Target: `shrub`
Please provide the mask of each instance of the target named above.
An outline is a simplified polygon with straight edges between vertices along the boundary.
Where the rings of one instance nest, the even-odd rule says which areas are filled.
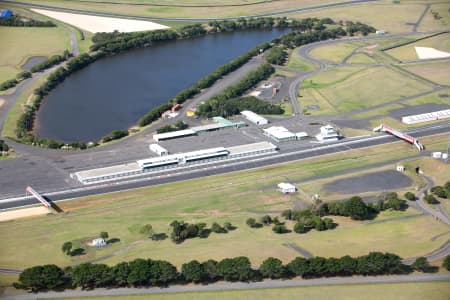
[[[404,195],[405,198],[410,201],[415,201],[416,199],[416,197],[414,193],[410,192],[406,192]]]

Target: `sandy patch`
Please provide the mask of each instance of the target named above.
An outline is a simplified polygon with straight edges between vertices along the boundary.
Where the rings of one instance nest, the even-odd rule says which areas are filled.
[[[35,207],[16,210],[7,211],[3,212],[0,213],[0,222],[2,221],[6,221],[27,217],[41,215],[45,215],[49,213],[49,211],[47,208],[39,206],[40,207]]]
[[[443,51],[438,50],[430,47],[415,47],[415,50],[417,55],[419,59],[424,59],[443,58],[450,57],[450,53]]]
[[[115,18],[86,15],[52,11],[39,9],[31,9],[31,10],[43,15],[62,21],[93,33],[102,32],[112,32],[116,30],[123,32],[145,31],[150,30],[165,29],[170,27],[153,22],[125,19]]]
[[[0,100],[0,109],[4,106],[5,102],[5,100],[1,99]]]

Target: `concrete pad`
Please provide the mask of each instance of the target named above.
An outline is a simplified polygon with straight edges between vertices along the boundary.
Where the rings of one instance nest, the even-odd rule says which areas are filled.
[[[46,16],[53,18],[94,33],[101,32],[112,32],[116,30],[120,32],[130,32],[165,29],[170,27],[149,21],[134,20],[115,18],[86,15],[52,11],[39,9],[30,9],[33,11]]]
[[[419,59],[426,59],[443,58],[450,57],[450,53],[443,51],[438,50],[430,47],[415,47],[415,50],[417,55]]]
[[[386,191],[404,188],[411,186],[413,183],[412,179],[400,172],[393,170],[391,170],[370,173],[354,177],[339,179],[324,185],[325,192],[335,192],[345,194],[354,194],[375,191]]]

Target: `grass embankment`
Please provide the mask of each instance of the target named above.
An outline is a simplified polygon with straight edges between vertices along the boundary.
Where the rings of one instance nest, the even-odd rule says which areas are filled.
[[[327,115],[339,113],[344,113],[360,109],[365,109],[399,99],[402,97],[412,95],[429,90],[428,86],[387,67],[374,67],[370,68],[350,67],[338,67],[320,73],[306,80],[301,88],[300,93],[303,96],[299,99],[304,107],[308,105],[319,105],[320,109],[309,111],[314,115]]]
[[[326,17],[331,17],[336,21],[340,20],[358,21],[372,26],[379,30],[385,30],[391,33],[400,33],[411,32],[412,27],[411,23],[415,23],[419,18],[425,8],[422,3],[407,3],[401,0],[401,4],[395,4],[390,1],[386,1],[381,3],[360,4],[351,6],[315,10],[310,12],[289,14],[290,17],[300,18],[313,17],[323,18]],[[424,31],[438,29],[446,29],[449,25],[441,24],[442,22],[430,20],[427,24],[423,24],[419,30]],[[445,9],[440,15],[444,15]]]
[[[421,40],[414,43],[409,44],[386,51],[386,53],[392,56],[401,61],[405,61],[418,60],[417,54],[414,47],[430,47],[442,51],[450,52],[450,33],[445,33]]]
[[[36,56],[43,56],[48,57],[57,54],[62,54],[64,50],[69,49],[70,43],[67,32],[63,29],[59,27],[46,28],[12,27],[1,26],[0,29],[0,35],[2,40],[0,44],[0,73],[0,82],[14,78],[17,73],[21,71],[21,66],[26,62],[28,58]]]
[[[155,300],[175,300],[179,299],[188,300],[192,299],[201,300],[217,299],[218,300],[248,300],[271,299],[305,299],[326,300],[330,299],[337,300],[346,300],[350,299],[357,300],[420,300],[424,299],[443,300],[447,300],[449,296],[448,288],[449,282],[427,282],[423,283],[403,283],[381,284],[336,285],[326,286],[292,287],[283,288],[243,290],[233,291],[195,292],[188,292],[172,294],[157,294],[135,295],[96,297],[70,298],[73,300],[100,300],[104,299],[121,300],[140,300],[144,299]]]
[[[33,91],[43,83],[46,79],[48,75],[45,75],[36,80],[25,89],[20,95],[17,99],[14,105],[8,114],[6,119],[3,125],[2,131],[2,135],[6,137],[15,138],[16,134],[15,133],[17,121],[23,113],[25,104],[29,104],[32,103],[28,101],[34,97]]]
[[[261,1],[253,5],[239,6],[229,6],[225,7],[221,6],[212,7],[207,5],[211,5],[210,1],[172,1],[173,6],[130,5],[126,3],[121,4],[107,5],[103,3],[96,3],[93,1],[86,2],[70,1],[33,0],[32,0],[30,2],[68,8],[84,10],[95,12],[104,12],[128,15],[133,15],[153,17],[172,18],[180,17],[187,18],[203,18],[207,16],[211,18],[216,17],[245,16],[260,14],[277,11],[294,9],[328,3],[337,1],[329,0],[302,0],[300,4],[298,0],[270,1]],[[198,7],[188,7],[174,6],[184,4],[198,4]],[[251,3],[255,1],[247,2],[234,0],[230,3],[236,4]],[[215,4],[229,4],[230,2],[222,2],[216,1]],[[204,8],[200,6],[206,5]],[[161,4],[161,1],[156,4]]]
[[[377,63],[377,61],[368,55],[363,53],[356,53],[349,58],[347,62],[349,64],[373,64]]]
[[[300,254],[284,246],[283,243],[295,243],[319,256],[361,255],[374,250],[395,252],[404,257],[422,255],[432,251],[442,244],[446,236],[431,240],[429,232],[438,235],[448,231],[447,227],[429,217],[414,218],[406,222],[397,220],[368,226],[361,222],[356,222],[343,218],[335,218],[339,226],[336,230],[325,232],[311,232],[305,235],[291,233],[283,235],[274,234],[269,226],[262,229],[252,229],[245,225],[245,220],[252,216],[257,218],[268,212],[277,212],[289,208],[300,200],[304,201],[301,194],[283,195],[274,188],[281,181],[297,181],[311,176],[324,174],[384,161],[415,156],[417,152],[402,142],[394,144],[319,158],[217,176],[117,193],[90,197],[58,203],[66,213],[50,216],[32,218],[0,223],[0,238],[3,242],[0,267],[22,268],[37,264],[54,263],[62,266],[74,264],[111,254],[116,255],[101,262],[111,264],[140,257],[151,257],[155,259],[165,259],[177,265],[193,259],[203,260],[245,255],[256,265],[269,256],[278,257],[286,262]],[[144,224],[151,224],[156,232],[168,232],[168,224],[175,219],[190,222],[206,222],[209,226],[214,222],[222,223],[229,221],[239,228],[227,234],[213,234],[207,239],[191,239],[177,246],[169,240],[154,242],[138,232]],[[85,256],[71,258],[61,252],[61,245],[66,241],[72,241],[76,244],[81,244],[105,230],[121,241],[103,249],[89,249]],[[441,136],[422,140],[428,149],[445,149],[447,141],[443,142]],[[33,256],[28,255],[30,247],[34,249]]]

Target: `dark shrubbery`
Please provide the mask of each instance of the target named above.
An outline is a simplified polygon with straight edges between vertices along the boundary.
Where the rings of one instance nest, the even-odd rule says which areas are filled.
[[[151,110],[138,120],[138,124],[141,128],[147,125],[160,118],[162,113],[172,107],[172,104],[168,103],[164,103]]]
[[[0,26],[21,27],[56,27],[56,26],[53,22],[49,21],[42,21],[31,19],[30,18],[18,15],[14,15],[8,18],[1,18],[0,21]]]
[[[105,143],[110,141],[119,139],[128,135],[128,131],[126,130],[115,130],[110,133],[109,134],[102,137],[102,142]]]
[[[269,52],[266,58],[267,62],[272,64],[279,65],[280,65],[284,64],[287,58],[287,54],[285,50],[281,47],[273,47]]]
[[[262,262],[259,269],[253,269],[249,259],[245,256],[224,259],[220,261],[209,260],[202,263],[195,260],[183,264],[179,273],[176,267],[167,261],[147,259],[136,259],[130,262],[122,262],[111,267],[104,264],[85,263],[63,270],[54,265],[35,266],[24,270],[19,277],[19,282],[14,284],[15,288],[29,289],[37,291],[57,289],[61,290],[67,287],[95,288],[100,287],[118,287],[165,286],[176,283],[188,282],[201,283],[208,283],[223,279],[227,281],[242,281],[246,282],[263,278],[281,279],[299,276],[305,278],[313,278],[337,276],[406,274],[412,271],[411,267],[403,264],[400,257],[390,253],[372,252],[367,255],[354,258],[347,255],[340,258],[330,258],[316,257],[308,259],[299,256],[284,266],[278,258],[270,257]],[[427,264],[420,261],[414,267],[422,270]],[[444,266],[448,267],[449,257],[444,260]]]

